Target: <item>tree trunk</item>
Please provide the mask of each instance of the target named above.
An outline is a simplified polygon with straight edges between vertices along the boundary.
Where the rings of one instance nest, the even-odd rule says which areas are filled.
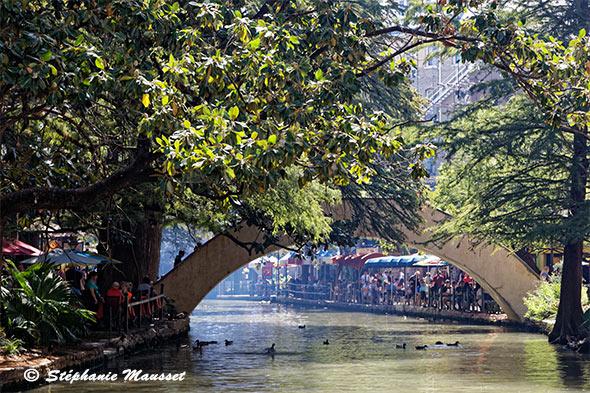
[[[158,277],[160,258],[160,251],[162,236],[162,228],[159,216],[160,212],[145,210],[143,219],[136,223],[125,223],[125,230],[131,232],[133,236],[130,243],[109,241],[113,258],[123,262],[120,266],[119,264],[108,267],[100,273],[102,288],[109,288],[113,281],[128,281],[132,282],[135,289],[142,281],[143,277],[148,276],[153,280],[156,281]]]
[[[564,247],[564,253],[562,275],[559,306],[555,325],[549,337],[550,342],[566,343],[572,339],[580,337],[582,332],[581,325],[583,318],[583,311],[581,305],[582,273],[582,260],[584,233],[579,232],[576,236],[572,236]],[[580,216],[585,214],[583,208],[586,196],[586,188],[588,173],[587,142],[586,136],[587,128],[574,135],[572,165],[570,172],[570,198],[571,202],[570,219],[574,228],[576,223],[581,221],[585,218]]]
[[[580,337],[582,333],[580,327],[583,320],[583,311],[581,306],[582,268],[582,257],[583,241],[578,242],[566,245],[564,251],[564,255],[559,306],[555,325],[549,337],[550,342],[564,344],[576,337]]]
[[[4,306],[0,298],[0,330],[2,330],[7,324],[5,320],[6,319],[4,311]],[[5,222],[1,217],[0,219],[0,242],[1,244],[3,240],[4,226],[4,222]],[[3,250],[0,246],[0,276],[1,278],[1,273],[4,268]],[[2,284],[2,280],[0,278],[0,292],[1,290]]]

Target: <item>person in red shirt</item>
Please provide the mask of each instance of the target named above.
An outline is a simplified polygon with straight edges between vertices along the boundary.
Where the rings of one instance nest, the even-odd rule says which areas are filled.
[[[435,281],[435,286],[438,290],[439,289],[443,287],[445,282],[445,278],[440,269],[436,271],[438,272],[437,273],[433,278],[434,283]]]
[[[109,297],[118,297],[119,299],[119,305],[121,302],[122,298],[122,294],[119,288],[119,283],[115,281],[114,283],[113,281],[111,288],[107,291],[106,296]]]

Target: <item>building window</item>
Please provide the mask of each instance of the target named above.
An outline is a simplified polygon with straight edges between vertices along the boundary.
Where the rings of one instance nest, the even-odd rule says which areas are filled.
[[[430,57],[427,61],[427,66],[433,67],[438,65],[438,57],[436,56],[432,57]],[[428,52],[427,57],[431,56],[432,54],[436,52],[436,47],[434,46],[429,46],[428,48]]]

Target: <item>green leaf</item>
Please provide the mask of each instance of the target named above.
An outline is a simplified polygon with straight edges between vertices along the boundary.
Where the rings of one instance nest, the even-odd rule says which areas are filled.
[[[239,113],[239,109],[236,105],[229,110],[229,115],[231,119],[231,120],[235,120],[238,117]]]
[[[180,7],[179,3],[177,2],[176,2],[172,5],[172,9],[175,13],[179,11]]]
[[[54,68],[54,66],[50,64],[49,66],[51,70],[51,74],[54,76],[58,75],[57,74],[57,70],[55,66]]]
[[[95,63],[96,67],[102,70],[105,68],[104,65],[102,58],[98,57],[95,59]]]
[[[277,140],[277,136],[275,135],[271,135],[270,137],[269,135],[268,142],[270,144],[275,144]]]
[[[586,35],[586,31],[583,27],[579,32],[579,33],[578,37],[580,38],[584,38]]]
[[[162,104],[163,106],[164,104],[164,106],[168,104],[169,100],[169,98],[166,94],[166,96],[163,96],[161,100]]]
[[[257,38],[249,42],[248,47],[249,49],[253,49],[254,50],[258,48],[260,46],[261,42],[260,38]]]
[[[45,52],[40,56],[43,61],[49,61],[51,59],[52,53],[50,50],[48,50]]]
[[[143,94],[142,98],[142,102],[145,107],[147,108],[149,106],[150,102],[150,98],[149,94]]]
[[[255,139],[254,140],[257,138],[258,134],[256,131],[251,134],[251,139]]]
[[[191,124],[189,120],[184,120],[183,125],[185,126],[183,127],[190,128],[191,126]]]
[[[318,69],[315,74],[315,79],[319,81],[323,79],[323,73],[321,69]]]
[[[291,43],[295,44],[299,44],[299,41],[297,37],[295,36],[290,36],[289,40],[290,40]]]
[[[83,35],[81,33],[77,38],[74,44],[74,46],[78,46],[82,43],[83,39]]]

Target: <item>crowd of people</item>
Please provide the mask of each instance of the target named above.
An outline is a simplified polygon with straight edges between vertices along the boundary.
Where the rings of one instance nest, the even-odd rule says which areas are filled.
[[[423,271],[417,269],[406,278],[402,269],[393,269],[371,272],[367,270],[360,272],[358,279],[345,279],[341,278],[331,283],[327,283],[320,280],[311,278],[305,283],[300,279],[290,279],[280,291],[282,295],[300,298],[329,300],[347,303],[382,305],[405,304],[426,307],[437,307],[441,309],[457,310],[473,312],[494,312],[500,310],[492,299],[474,279],[467,274],[453,267],[449,269],[435,269]]]
[[[85,308],[96,313],[97,321],[97,328],[105,328],[120,324],[124,315],[124,308],[129,304],[135,301],[147,299],[158,295],[158,291],[154,288],[153,281],[149,276],[145,276],[140,284],[135,289],[132,282],[120,281],[114,281],[108,286],[98,287],[99,271],[86,269],[72,265],[63,270],[57,266],[53,273],[68,282],[71,289]],[[137,325],[140,314],[148,316],[161,308],[160,299],[156,299],[153,303],[134,307],[128,307],[128,321],[131,326]],[[17,264],[17,269],[22,272],[27,267],[22,264]],[[8,270],[4,274],[9,275]],[[9,286],[12,280],[8,280]]]

